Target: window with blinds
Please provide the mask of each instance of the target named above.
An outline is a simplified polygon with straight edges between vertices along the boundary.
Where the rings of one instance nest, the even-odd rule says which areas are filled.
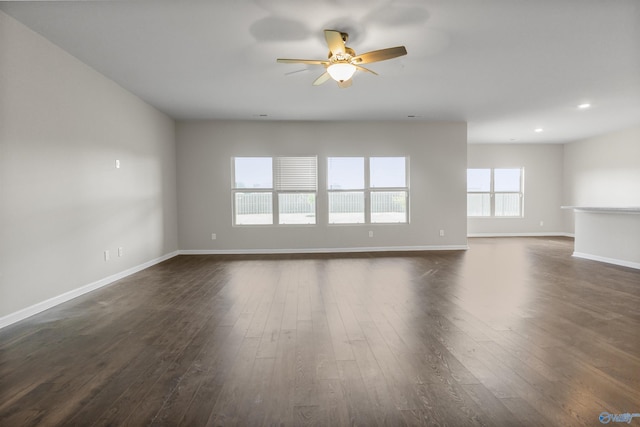
[[[316,224],[317,165],[317,157],[274,157],[274,174],[275,190],[277,194],[278,224]]]
[[[308,224],[316,224],[317,166],[317,156],[295,157],[286,157],[233,157],[233,195],[234,225]]]
[[[317,157],[276,157],[274,160],[274,177],[275,189],[279,191],[317,191]]]

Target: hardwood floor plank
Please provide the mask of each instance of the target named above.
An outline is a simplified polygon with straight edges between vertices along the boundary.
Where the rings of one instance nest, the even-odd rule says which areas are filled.
[[[311,304],[310,285],[308,276],[305,272],[307,261],[300,261],[299,275],[297,280],[299,284],[298,289],[297,314],[297,321],[311,321]]]
[[[325,311],[312,311],[312,317],[313,341],[313,352],[315,360],[316,376],[319,380],[330,379],[339,379],[337,363],[327,319]]]
[[[328,289],[323,293],[325,302],[325,312],[336,360],[354,360],[354,356],[351,343],[350,341],[337,305],[333,303],[333,297],[329,297],[332,292]]]
[[[249,394],[251,374],[254,364],[259,341],[257,338],[245,338],[235,358],[235,361],[227,376],[211,414],[207,425],[246,425],[248,414],[243,405],[246,403],[246,399]]]
[[[296,347],[296,330],[282,330],[279,337],[272,378],[267,392],[266,411],[263,421],[263,425],[274,425],[278,424],[287,425],[294,425],[294,413],[296,361],[295,351]]]
[[[517,417],[503,404],[502,399],[497,399],[487,388],[480,384],[469,384],[460,386],[473,401],[486,417],[490,421],[490,425],[501,426],[507,426],[516,424]]]
[[[513,420],[512,425],[533,426],[538,426],[543,427],[547,426],[552,427],[556,425],[547,419],[544,415],[537,411],[527,403],[527,401],[521,398],[506,398],[500,400],[503,405],[508,408],[513,416]]]
[[[572,257],[573,241],[566,238],[474,238],[468,251],[451,251],[336,254],[219,255],[179,256],[0,330],[0,426],[171,425],[331,425],[572,426],[597,425],[600,412],[621,413],[637,411],[640,400],[640,285],[640,271]]]
[[[340,381],[349,419],[349,425],[366,427],[371,426],[381,425],[383,420],[377,408],[372,401],[369,395],[367,386],[363,380],[359,366],[355,360],[338,360],[338,365]],[[394,410],[393,408],[388,410]]]
[[[261,424],[268,410],[267,406],[269,402],[269,387],[273,377],[275,362],[275,358],[256,358],[254,364],[248,383],[248,392],[245,397],[245,402],[242,408],[246,408],[247,413],[246,420],[246,425],[251,426],[257,426]]]
[[[408,346],[411,354],[415,354],[415,358],[410,358],[408,362],[418,370],[412,376],[420,384],[436,382],[446,382],[452,379],[462,384],[476,384],[480,381],[454,357],[436,337],[416,328],[412,328],[391,308],[387,307],[384,312],[386,318],[394,325],[394,329],[399,331],[404,342],[411,342]]]
[[[491,391],[495,396],[501,399],[512,398],[523,398],[540,414],[549,414],[550,420],[557,425],[588,425],[588,420],[579,418],[578,414],[584,414],[587,407],[584,400],[567,389],[562,382],[544,382],[540,384],[533,385],[521,377],[520,373],[511,369],[481,347],[478,351],[478,357],[482,359],[486,365],[502,379],[504,383],[514,394],[504,396],[499,392]],[[594,406],[598,404],[591,399],[590,404]],[[558,389],[563,391],[557,393]]]
[[[313,329],[311,321],[302,320],[297,322],[295,345],[295,369],[294,402],[295,406],[306,407],[318,406],[317,373],[314,352]]]
[[[416,385],[416,391],[422,403],[420,407],[416,410],[410,411],[403,411],[405,418],[414,419],[419,421],[420,425],[425,425],[478,426],[483,425],[490,426],[491,424],[484,416],[476,405],[465,393],[460,386],[453,383],[449,384],[434,383]]]
[[[145,360],[141,373],[134,381],[130,381],[129,385],[102,416],[99,425],[121,424],[127,422],[133,424],[150,422],[173,392],[177,386],[182,376],[199,352],[199,345],[194,346],[194,352],[189,351],[188,344],[192,342],[190,334],[186,333],[181,336],[179,331],[176,335],[185,338],[175,341],[172,345],[172,351],[163,352],[162,347],[156,347],[155,356]]]
[[[526,364],[526,366],[533,369],[549,381],[558,381],[561,377],[556,369],[554,369],[555,361],[549,359],[549,353],[544,349],[538,346],[533,342],[523,337],[514,331],[501,331],[499,339],[495,340],[496,343],[504,348],[509,349],[510,353]]]
[[[246,336],[250,338],[254,337],[259,338],[263,336],[263,333],[267,324],[267,320],[273,304],[276,295],[275,291],[279,277],[279,275],[272,271],[263,271],[261,274],[262,286],[265,288],[254,314],[252,321],[247,331]]]
[[[310,306],[311,312],[324,312],[324,300],[322,294],[322,289],[327,287],[327,276],[326,272],[327,262],[322,262],[322,260],[309,260],[303,271],[303,280],[307,281],[309,285]]]
[[[189,421],[199,420],[198,426],[206,423],[211,411],[211,407],[208,398],[202,398],[209,382],[215,380],[216,376],[213,368],[216,364],[212,363],[223,351],[223,346],[232,329],[230,326],[216,326],[214,330],[207,334],[207,342],[203,347],[201,351],[183,376],[174,391],[165,402],[154,418],[154,424],[178,426],[187,414],[194,415]],[[207,401],[207,409],[206,414],[201,413],[202,401]],[[209,400],[214,403],[216,398]]]
[[[479,349],[479,344],[474,341],[460,331],[453,330],[446,332],[433,330],[434,336],[460,364],[486,387],[492,391],[498,398],[513,397],[517,397],[517,395],[511,387],[500,376],[496,369],[492,369],[487,361],[477,356]]]
[[[319,420],[319,425],[334,426],[343,426],[350,425],[349,419],[350,419],[344,392],[339,378],[334,379],[321,379],[318,381],[319,405],[320,409]]]
[[[337,293],[337,308],[345,331],[349,341],[360,341],[365,339],[365,338],[357,318],[350,304],[346,300],[344,296]]]
[[[373,355],[380,373],[384,378],[396,408],[399,410],[411,410],[417,408],[416,402],[416,398],[413,387],[413,383],[406,375],[394,354],[389,348],[374,323],[370,322],[363,322],[362,327],[368,347]],[[370,369],[373,371],[373,365]]]
[[[273,358],[276,356],[277,346],[281,329],[282,321],[284,313],[288,285],[286,281],[281,279],[282,272],[279,271],[275,293],[261,338],[257,353],[257,357],[262,357]]]
[[[400,417],[399,410],[409,408],[406,404],[406,398],[403,396],[393,396],[388,384],[383,374],[378,365],[375,357],[366,341],[353,341],[354,353],[361,377],[373,406],[375,417],[383,425],[387,425],[395,423]]]
[[[298,314],[298,290],[299,284],[297,280],[298,278],[298,269],[295,265],[295,263],[290,262],[289,274],[280,278],[287,283],[287,290],[284,307],[281,329],[286,330],[295,330],[297,326]]]

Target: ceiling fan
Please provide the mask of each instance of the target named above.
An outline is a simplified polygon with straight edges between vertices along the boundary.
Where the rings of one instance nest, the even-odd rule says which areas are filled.
[[[355,51],[346,45],[349,34],[334,30],[324,30],[325,37],[329,49],[328,60],[285,59],[281,58],[277,59],[277,62],[284,63],[300,63],[314,65],[323,65],[327,70],[313,82],[313,85],[321,85],[331,78],[335,80],[340,88],[345,88],[351,86],[352,82],[352,77],[357,70],[379,75],[375,72],[361,65],[390,59],[405,55],[407,54],[406,48],[402,46],[393,47],[379,50],[371,51],[360,55],[356,55]]]

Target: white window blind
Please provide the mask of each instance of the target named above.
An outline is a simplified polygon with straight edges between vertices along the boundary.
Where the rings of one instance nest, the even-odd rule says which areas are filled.
[[[317,157],[313,156],[309,157],[274,157],[274,188],[278,191],[317,191]]]

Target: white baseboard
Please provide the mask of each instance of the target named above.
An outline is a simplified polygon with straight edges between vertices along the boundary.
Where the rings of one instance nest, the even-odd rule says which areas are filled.
[[[0,329],[22,320],[65,302],[87,293],[100,288],[157,264],[178,255],[180,251],[175,251],[168,254],[115,274],[64,293],[2,317],[0,317]]]
[[[622,266],[636,269],[640,269],[640,263],[631,261],[622,260],[611,258],[590,254],[578,252],[573,252],[572,256],[585,259],[607,263]]]
[[[523,233],[468,233],[467,237],[574,237],[574,233],[560,232],[527,232]]]
[[[266,254],[303,254],[312,253],[350,253],[373,252],[395,252],[418,251],[464,250],[468,249],[467,245],[431,245],[427,246],[405,246],[383,247],[360,247],[338,248],[309,248],[287,249],[231,249],[221,250],[209,249],[181,250],[178,252],[182,255],[236,255],[247,254],[251,255]]]

